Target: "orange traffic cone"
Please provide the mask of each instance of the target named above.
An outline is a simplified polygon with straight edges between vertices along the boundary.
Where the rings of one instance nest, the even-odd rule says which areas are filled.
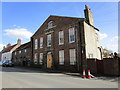
[[[86,78],[85,71],[84,69],[83,72],[82,78]]]
[[[91,77],[90,70],[88,70],[88,77],[90,80]]]

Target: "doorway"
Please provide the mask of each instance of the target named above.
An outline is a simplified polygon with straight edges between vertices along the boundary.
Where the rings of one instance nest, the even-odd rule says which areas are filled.
[[[51,68],[52,66],[52,56],[51,52],[48,52],[47,55],[47,68]]]

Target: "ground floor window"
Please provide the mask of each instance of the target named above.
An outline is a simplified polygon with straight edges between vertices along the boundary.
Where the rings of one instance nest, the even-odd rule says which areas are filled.
[[[70,49],[69,51],[70,59],[70,63],[71,65],[75,65],[76,61],[76,53],[75,49]]]
[[[60,50],[59,53],[59,64],[62,64],[60,65],[64,64],[64,50]]]
[[[34,56],[34,64],[37,64],[37,53],[35,53]]]
[[[43,53],[40,53],[39,58],[39,63],[42,64],[43,64]]]

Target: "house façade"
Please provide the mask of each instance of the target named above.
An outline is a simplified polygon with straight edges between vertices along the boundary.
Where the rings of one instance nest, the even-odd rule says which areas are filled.
[[[50,15],[48,18],[40,27],[31,38],[32,52],[32,60],[33,66],[39,66],[44,69],[48,69],[46,68],[53,69],[75,70],[80,71],[83,69],[86,69],[87,67],[87,58],[92,58],[101,59],[101,56],[99,31],[94,25],[94,21],[92,13],[89,7],[86,5],[84,10],[85,18],[68,17],[64,16],[58,16]]]

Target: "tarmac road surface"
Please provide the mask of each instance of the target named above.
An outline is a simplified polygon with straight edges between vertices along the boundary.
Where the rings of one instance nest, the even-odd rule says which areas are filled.
[[[60,73],[49,73],[38,70],[25,69],[21,68],[11,67],[3,67],[2,70],[0,68],[0,74],[2,74],[2,88],[118,88],[118,81],[116,79],[112,78],[108,80],[109,79],[84,79],[80,77],[73,76],[67,75]]]

